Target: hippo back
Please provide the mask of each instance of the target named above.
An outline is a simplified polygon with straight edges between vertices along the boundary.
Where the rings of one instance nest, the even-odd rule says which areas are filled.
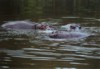
[[[13,22],[8,22],[2,25],[3,28],[8,29],[32,29],[32,27],[34,24],[34,23],[27,21],[11,21]]]

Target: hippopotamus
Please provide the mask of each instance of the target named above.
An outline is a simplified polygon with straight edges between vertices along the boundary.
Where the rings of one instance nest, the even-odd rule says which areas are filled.
[[[57,39],[55,38],[60,39],[58,38],[62,39],[73,38],[81,38],[88,37],[90,35],[88,33],[81,30],[81,26],[78,24],[69,24],[67,25],[61,26],[61,29],[51,33],[52,34],[47,35],[51,38],[53,38]]]
[[[46,30],[48,28],[52,28],[53,30],[53,27],[48,25],[49,24],[37,23],[29,21],[11,21],[6,23],[5,22],[2,26],[1,24],[1,27],[7,30],[21,29],[27,29],[40,30]]]
[[[71,31],[75,31],[80,32],[81,30],[81,26],[78,24],[72,23],[70,24],[66,24],[68,25],[61,26],[61,30]]]
[[[55,32],[54,32],[48,35],[50,38],[58,39],[62,39],[73,38],[84,38],[89,36],[89,34],[81,32],[71,32],[61,31],[57,31]]]
[[[10,21],[6,23],[5,23],[2,25],[0,26],[7,30],[18,29],[32,29],[34,26],[36,24],[30,21]]]

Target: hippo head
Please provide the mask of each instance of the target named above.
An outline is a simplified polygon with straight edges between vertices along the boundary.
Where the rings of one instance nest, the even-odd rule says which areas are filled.
[[[71,24],[69,27],[72,32],[73,30],[76,31],[80,31],[81,30],[81,26],[78,24]]]
[[[72,23],[74,24],[69,24],[62,26],[61,27],[62,30],[71,31],[77,31],[77,32],[81,30],[81,26],[78,24],[76,24]]]

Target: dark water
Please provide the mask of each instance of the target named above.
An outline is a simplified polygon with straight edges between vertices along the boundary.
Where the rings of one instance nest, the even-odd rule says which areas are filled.
[[[88,32],[92,32],[93,35],[90,36],[84,39],[75,41],[77,40],[56,41],[50,41],[39,39],[34,33],[34,31],[30,30],[26,30],[8,31],[0,31],[0,69],[5,68],[10,68],[15,69],[19,68],[28,69],[30,68],[35,69],[100,69],[100,25],[98,20],[98,22],[94,21],[85,21],[81,22],[81,25],[85,26]]]

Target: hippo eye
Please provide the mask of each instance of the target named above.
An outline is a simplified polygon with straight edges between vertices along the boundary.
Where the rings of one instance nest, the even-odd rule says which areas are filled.
[[[81,29],[81,27],[78,28]]]

